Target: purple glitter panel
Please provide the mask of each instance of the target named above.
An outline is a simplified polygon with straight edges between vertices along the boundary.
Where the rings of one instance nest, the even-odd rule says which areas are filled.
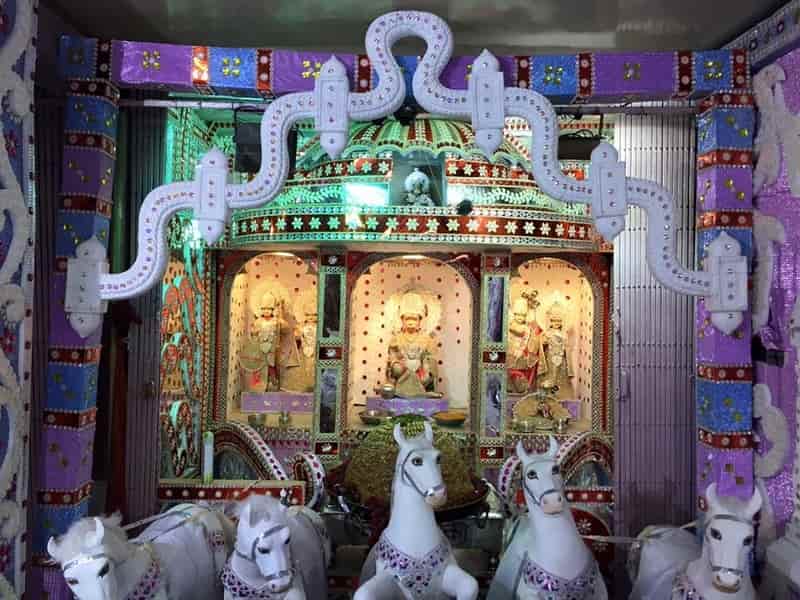
[[[74,597],[70,589],[67,585],[64,577],[60,569],[55,567],[51,568],[37,568],[42,575],[41,580],[35,576],[31,578],[35,585],[41,585],[41,589],[37,592],[36,588],[26,590],[31,593],[31,598],[46,598],[49,600],[73,600]]]
[[[785,81],[780,82],[786,107],[792,115],[800,114],[800,49],[795,49],[776,61],[784,70],[786,77]],[[788,170],[796,170],[796,164],[784,155],[782,161],[778,178],[775,184],[768,186],[762,191],[762,195],[769,195],[782,194],[790,197],[789,189]]]
[[[753,455],[751,451],[717,449],[701,443],[697,445],[697,491],[699,496],[704,496],[707,488],[713,482],[717,482],[719,496],[733,496],[743,500],[748,500],[752,495],[754,475],[753,470]]]
[[[756,207],[765,215],[773,216],[781,221],[786,233],[787,243],[772,248],[775,252],[770,292],[770,312],[768,324],[758,332],[765,346],[783,352],[783,366],[756,362],[756,382],[768,385],[774,406],[779,407],[786,417],[790,443],[782,470],[775,476],[764,480],[764,484],[768,491],[779,533],[791,517],[793,506],[793,461],[795,444],[797,380],[795,372],[796,353],[790,342],[788,327],[794,305],[798,298],[798,286],[800,282],[800,238],[795,232],[800,231],[800,202],[791,196],[787,186],[782,192],[772,193],[783,184],[779,183],[770,192],[758,195],[755,200]],[[800,87],[792,76],[783,84],[791,89],[791,96],[787,95],[787,105],[794,101],[796,108],[800,97]],[[797,63],[792,72],[800,74],[800,51],[795,51],[796,58],[792,64]],[[782,176],[785,185],[785,172]]]
[[[67,320],[67,316],[63,309],[63,301],[65,297],[66,274],[54,273],[51,277],[51,286],[50,297],[54,300],[50,304],[50,346],[63,347],[75,347],[100,346],[101,328],[94,332],[87,338],[81,338],[71,326]]]
[[[312,91],[324,63],[331,57],[331,53],[302,52],[283,50],[274,50],[272,54],[272,90],[276,95],[304,91]],[[354,72],[356,64],[356,54],[335,54],[336,58],[343,63],[347,71],[351,86],[351,90],[355,92]]]
[[[595,53],[595,82],[594,98],[611,101],[618,101],[630,96],[635,96],[639,99],[662,98],[672,90],[665,90],[665,83],[672,88],[675,77],[676,57],[675,53],[639,53],[635,54],[617,53]]]
[[[752,196],[752,170],[739,168],[718,166],[699,171],[697,178],[697,191],[699,204],[702,210],[721,210],[725,211],[746,209],[751,206]]]
[[[42,489],[61,490],[77,489],[91,480],[92,455],[95,427],[92,425],[79,430],[57,427],[44,426],[43,431],[42,446],[44,452],[40,459],[44,466],[42,480],[40,484]]]
[[[732,365],[750,364],[750,356],[751,320],[748,312],[744,314],[744,322],[738,331],[742,332],[741,336],[724,334],[711,324],[711,314],[706,310],[702,299],[698,299],[696,315],[696,330],[698,334],[696,344],[696,361],[703,364]]]
[[[66,145],[63,152],[62,187],[62,194],[83,194],[101,198],[110,202],[113,189],[113,175],[114,159],[103,152],[98,150]]]
[[[191,78],[193,46],[131,42],[114,42],[114,55],[112,80],[125,87],[155,87],[164,86],[171,90],[184,90],[189,91],[195,89]]]

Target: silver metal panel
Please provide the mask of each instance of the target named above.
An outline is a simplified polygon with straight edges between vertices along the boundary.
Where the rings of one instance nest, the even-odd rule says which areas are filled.
[[[656,523],[682,524],[690,520],[694,510],[694,425],[693,370],[694,361],[693,300],[665,288],[654,280],[645,262],[646,217],[639,209],[630,209],[627,229],[615,241],[614,278],[618,326],[616,376],[619,397],[616,407],[615,483],[616,487],[615,532],[622,535],[635,535],[646,525]],[[627,174],[660,182],[674,194],[680,220],[677,229],[678,255],[685,265],[693,265],[695,261],[694,240],[695,135],[693,118],[688,115],[661,115],[651,116],[620,116],[617,122],[615,142],[627,164]]]
[[[159,387],[161,286],[156,286],[153,290],[133,300],[133,304],[143,324],[131,328],[129,338],[129,361],[126,433],[126,477],[127,519],[136,520],[157,512],[157,493],[160,459]],[[150,191],[164,182],[166,110],[140,109],[128,109],[128,212],[130,255],[136,256],[137,218],[141,204]]]

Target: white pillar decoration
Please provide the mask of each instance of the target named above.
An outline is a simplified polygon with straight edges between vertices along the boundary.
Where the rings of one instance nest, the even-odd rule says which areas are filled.
[[[113,274],[91,271],[97,281],[89,284],[100,296],[88,301],[93,306],[99,301],[136,297],[160,281],[167,262],[166,232],[168,221],[179,210],[193,210],[196,219],[212,229],[204,237],[218,239],[222,217],[226,223],[232,210],[258,207],[270,202],[280,192],[288,173],[287,133],[297,120],[314,118],[325,148],[334,158],[343,149],[350,121],[368,121],[390,115],[401,106],[406,94],[403,74],[391,51],[393,44],[403,37],[421,37],[428,46],[413,76],[413,94],[420,105],[431,114],[471,119],[480,149],[490,155],[499,144],[505,115],[526,118],[534,132],[530,150],[533,175],[543,192],[558,200],[591,205],[600,233],[610,241],[622,230],[628,204],[641,207],[648,215],[647,262],[655,277],[664,285],[683,294],[705,296],[712,312],[724,315],[714,321],[728,327],[747,306],[738,291],[746,288],[746,271],[740,270],[731,255],[707,262],[707,271],[692,271],[679,264],[675,251],[675,217],[672,197],[664,188],[650,181],[624,177],[624,166],[611,146],[603,143],[592,156],[591,181],[576,181],[562,174],[557,157],[559,127],[554,109],[545,97],[529,89],[504,88],[497,59],[485,50],[473,65],[473,75],[468,91],[445,88],[439,79],[451,56],[453,40],[447,23],[433,14],[416,11],[396,11],[378,18],[367,28],[366,51],[380,82],[376,88],[366,93],[349,93],[345,69],[335,57],[326,62],[312,92],[294,93],[278,98],[266,108],[261,124],[262,164],[254,180],[244,184],[222,184],[219,174],[210,175],[211,152],[204,159],[194,181],[160,186],[147,196],[139,215],[139,252],[132,267],[123,273]],[[85,326],[79,333],[88,336]]]

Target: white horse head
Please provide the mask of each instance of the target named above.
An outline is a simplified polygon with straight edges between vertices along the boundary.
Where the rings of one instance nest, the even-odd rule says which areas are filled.
[[[395,471],[394,485],[403,484],[411,487],[425,499],[426,503],[435,508],[442,506],[447,501],[447,491],[442,476],[440,465],[440,453],[433,445],[433,432],[430,424],[425,421],[422,435],[409,439],[405,436],[399,423],[394,426],[394,438],[399,447]]]
[[[705,519],[705,531],[703,547],[703,554],[712,572],[712,584],[717,590],[728,593],[735,593],[741,588],[743,579],[748,576],[748,558],[753,546],[754,536],[753,518],[761,508],[762,496],[756,489],[749,501],[743,502],[732,498],[716,496],[716,483],[712,483],[705,492],[708,507]]]
[[[60,565],[67,583],[75,597],[81,600],[115,600],[119,598],[119,588],[115,568],[131,556],[131,549],[126,535],[120,526],[121,518],[118,514],[107,518],[84,518],[74,523],[64,535],[58,538],[51,537],[48,543],[48,553]]]
[[[549,436],[549,449],[541,455],[535,452],[528,453],[520,440],[517,445],[517,454],[522,464],[522,485],[526,502],[531,513],[538,509],[547,515],[561,515],[567,507],[563,489],[563,483],[559,466],[556,461],[559,445],[553,436]]]
[[[239,517],[235,553],[240,557],[256,565],[270,592],[279,594],[286,591],[292,586],[295,572],[291,548],[291,532],[286,508],[274,498],[261,496],[252,496],[245,502]]]

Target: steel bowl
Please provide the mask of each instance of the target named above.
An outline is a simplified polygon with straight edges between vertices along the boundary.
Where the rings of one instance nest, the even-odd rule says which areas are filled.
[[[442,426],[455,427],[463,425],[467,418],[466,414],[459,411],[443,411],[432,414],[432,417],[438,425]]]
[[[376,387],[375,390],[381,397],[388,400],[396,397],[396,390],[394,385],[390,384],[385,384]]]
[[[366,425],[372,426],[379,425],[394,417],[394,412],[392,411],[375,409],[367,409],[359,413],[359,416],[362,422]]]

